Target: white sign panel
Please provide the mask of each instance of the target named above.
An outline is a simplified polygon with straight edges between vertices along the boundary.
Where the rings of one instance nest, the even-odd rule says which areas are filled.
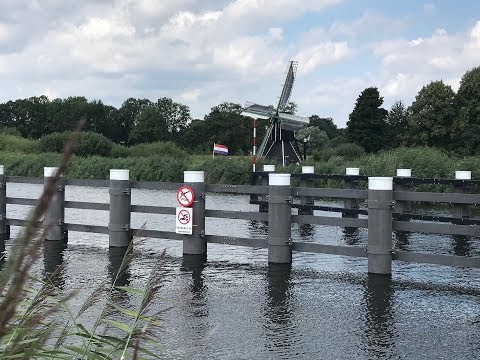
[[[176,233],[179,234],[186,234],[191,235],[193,230],[193,224],[192,226],[193,216],[193,208],[177,207],[176,210]]]

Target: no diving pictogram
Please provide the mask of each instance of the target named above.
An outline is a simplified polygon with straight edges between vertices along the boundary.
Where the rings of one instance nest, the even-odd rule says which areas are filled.
[[[185,225],[189,224],[191,220],[191,217],[189,211],[185,210],[180,210],[178,214],[178,222],[179,220],[180,224]]]
[[[190,187],[186,186],[182,186],[177,190],[177,194],[176,195],[177,201],[181,206],[186,207],[191,206],[194,201],[195,196],[194,195],[193,191]]]

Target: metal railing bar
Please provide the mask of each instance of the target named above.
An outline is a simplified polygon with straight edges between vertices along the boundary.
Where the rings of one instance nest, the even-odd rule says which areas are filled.
[[[291,215],[291,223],[308,224],[312,224],[333,226],[337,226],[359,228],[368,228],[368,219],[343,218],[337,217],[318,216],[312,215]]]
[[[137,181],[131,181],[130,184],[131,188],[139,189],[156,190],[178,190],[183,184],[184,183],[166,182],[157,182]]]
[[[137,229],[131,228],[133,236],[139,237],[141,238],[145,237],[146,238],[154,238],[172,240],[183,240],[187,237],[190,235],[188,235],[178,234],[174,232],[144,229],[140,228],[141,229]]]
[[[368,195],[368,190],[346,189],[324,188],[310,188],[296,187],[292,187],[292,196],[298,197],[299,196],[308,196],[324,198],[330,198],[353,199],[367,199]]]
[[[65,179],[65,183],[66,185],[77,186],[98,187],[108,187],[109,185],[109,180],[88,179],[67,179],[69,178]]]
[[[176,211],[176,207],[164,207],[156,206],[136,205],[131,205],[130,210],[131,208],[131,212],[143,213],[158,214],[162,214],[175,215]]]
[[[476,237],[480,237],[480,227],[475,225],[460,225],[441,223],[431,223],[411,222],[407,222],[394,220],[392,226],[393,230],[398,231],[412,232],[425,233],[437,234],[450,235],[460,235]]]
[[[108,227],[104,226],[91,225],[79,224],[69,223],[65,223],[65,226],[66,230],[71,231],[85,232],[94,233],[107,234],[110,232],[109,231]]]
[[[6,199],[6,203],[9,204],[22,205],[33,206],[37,205],[38,201],[38,199],[18,198],[11,197],[7,197]]]
[[[225,236],[209,235],[205,235],[207,243],[213,243],[229,245],[243,246],[259,248],[266,248],[268,247],[266,239],[257,239],[247,238],[231,237]]]
[[[306,252],[321,253],[327,254],[348,256],[359,257],[367,257],[367,253],[365,247],[346,246],[330,245],[324,244],[312,243],[292,242],[292,251]]]
[[[206,217],[220,218],[235,219],[249,220],[264,221],[268,221],[268,214],[264,213],[250,212],[230,211],[220,210],[212,210],[208,209],[204,212]]]
[[[393,218],[400,221],[411,220],[417,220],[438,222],[442,222],[446,223],[450,222],[459,225],[480,225],[480,220],[478,219],[463,218],[457,217],[453,217],[430,215],[426,215],[406,213],[393,213]]]
[[[393,194],[394,200],[424,202],[443,203],[466,204],[480,204],[480,194],[472,194],[450,193],[415,192],[405,191],[394,191]]]
[[[432,264],[451,266],[455,266],[476,268],[480,268],[480,257],[473,257],[449,255],[422,253],[410,252],[398,251],[393,253],[393,258],[394,260],[410,262]]]
[[[85,209],[94,210],[109,210],[109,204],[107,203],[93,203],[89,202],[69,201],[65,201],[65,208]]]
[[[44,178],[34,177],[14,176],[5,176],[5,180],[6,182],[17,183],[21,183],[40,184],[44,184]]]
[[[268,194],[268,186],[240,185],[233,185],[211,184],[206,184],[206,192],[222,193],[239,194]]]

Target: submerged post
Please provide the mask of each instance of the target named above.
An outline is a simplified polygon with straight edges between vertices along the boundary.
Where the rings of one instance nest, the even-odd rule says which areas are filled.
[[[405,213],[409,211],[411,206],[409,201],[395,201],[395,212],[398,213]],[[397,191],[411,191],[411,182],[403,182],[401,183],[395,183],[394,186],[394,190]],[[397,169],[396,175],[397,177],[406,178],[410,178],[411,176],[411,169]]]
[[[0,164],[0,253],[5,251],[5,241],[8,237],[7,236],[6,213],[6,185],[4,171],[4,166]],[[2,257],[2,254],[0,254],[0,257]]]
[[[206,257],[207,253],[207,245],[205,237],[205,192],[204,171],[184,171],[184,185],[185,185],[191,188],[194,194],[194,200],[192,204],[193,218],[193,228],[191,236],[187,235],[183,241],[183,254],[194,255],[202,255]]]
[[[368,261],[368,272],[370,273],[390,275],[392,266],[392,215],[393,193],[393,177],[368,177],[368,243],[367,247]]]
[[[314,181],[313,177],[310,177],[307,175],[303,177],[302,178],[301,183],[301,187],[309,188],[313,188],[314,186]],[[303,205],[314,205],[314,198],[310,196],[302,196],[300,199],[300,204]],[[313,215],[314,212],[312,208],[306,208],[304,209],[299,209],[298,212],[299,215]],[[302,174],[310,174],[314,174],[314,166],[302,166]]]
[[[291,228],[291,199],[290,174],[269,174],[268,216],[268,261],[271,263],[291,263],[292,259]]]
[[[453,216],[459,218],[468,218],[470,215],[470,206],[466,204],[454,204],[453,212]],[[461,181],[454,182],[454,193],[469,193],[469,187]],[[471,180],[471,171],[455,171],[455,180]]]
[[[131,191],[129,177],[129,170],[123,169],[110,169],[110,185],[109,190],[110,198],[109,221],[108,230],[109,228],[109,247],[127,247],[131,239],[131,214],[130,210],[131,202]]]
[[[357,179],[351,179],[347,177],[344,181],[344,189],[358,189],[359,184]],[[358,209],[358,199],[344,199],[344,209]],[[346,176],[358,176],[360,168],[346,168]],[[341,217],[352,218],[358,218],[358,213],[354,212],[344,212]]]
[[[62,176],[58,178],[50,203],[45,213],[43,224],[45,235],[45,240],[58,241],[62,241],[66,239],[65,226],[64,227],[65,205],[65,180],[62,174]],[[44,167],[44,186],[46,186],[51,178],[54,177],[59,168],[56,167]]]
[[[259,212],[263,213],[268,212],[268,204],[264,204],[267,200],[266,196],[264,195],[259,195],[259,200],[264,203],[259,204]],[[268,172],[266,173],[275,172],[275,165],[263,165],[263,172]],[[268,186],[269,184],[269,174],[268,174],[261,176],[261,185],[264,186]]]

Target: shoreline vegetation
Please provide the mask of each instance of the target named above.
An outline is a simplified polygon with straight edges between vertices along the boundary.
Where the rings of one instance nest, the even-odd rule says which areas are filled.
[[[128,147],[115,144],[95,133],[83,133],[66,171],[66,177],[82,179],[108,179],[109,169],[116,168],[130,169],[130,179],[138,181],[182,182],[184,170],[205,170],[207,183],[232,184],[249,184],[252,167],[252,156],[228,156],[192,155],[172,142],[159,142]],[[444,178],[453,178],[456,170],[472,170],[472,179],[480,178],[480,156],[461,156],[435,148],[425,147],[403,147],[382,151],[372,154],[366,154],[362,151],[356,151],[353,145],[350,150],[344,145],[340,147],[329,147],[316,152],[305,162],[283,168],[277,164],[277,172],[300,173],[302,165],[314,165],[316,174],[345,174],[345,167],[359,167],[361,175],[374,176],[394,176],[397,168],[411,168],[413,177]],[[66,135],[53,134],[37,140],[26,139],[15,135],[0,134],[0,164],[5,165],[5,175],[17,176],[42,177],[44,166],[53,166],[59,162]],[[257,163],[257,170],[261,170],[263,164],[272,164],[269,160],[263,159]],[[329,186],[336,186],[333,181]]]

